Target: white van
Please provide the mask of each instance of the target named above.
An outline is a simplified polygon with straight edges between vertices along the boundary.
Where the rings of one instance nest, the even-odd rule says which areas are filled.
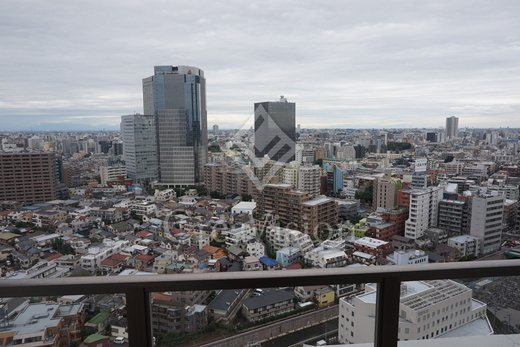
[[[121,345],[125,343],[125,338],[123,337],[116,337],[113,342],[115,343],[113,344],[121,344]]]

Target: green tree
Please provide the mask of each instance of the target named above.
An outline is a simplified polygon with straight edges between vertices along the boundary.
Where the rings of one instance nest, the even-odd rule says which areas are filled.
[[[246,194],[242,194],[241,197],[242,197],[242,201],[251,201],[253,197],[251,196],[253,195]]]
[[[208,151],[213,152],[220,152],[222,151],[219,145],[217,144],[212,144],[208,146]]]
[[[453,161],[454,160],[454,156],[450,155],[447,155],[445,159],[444,158],[444,163],[449,163]]]
[[[388,150],[393,151],[400,151],[407,150],[412,148],[412,144],[404,142],[388,142],[387,146]]]
[[[373,193],[373,189],[374,189],[373,185],[369,185],[365,190],[361,192],[357,191],[355,195],[355,199],[359,199],[362,202],[370,206],[372,205]]]

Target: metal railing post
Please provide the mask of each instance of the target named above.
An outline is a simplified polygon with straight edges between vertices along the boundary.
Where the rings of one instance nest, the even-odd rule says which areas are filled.
[[[127,316],[129,340],[129,347],[135,347],[152,346],[152,331],[150,311],[150,306],[151,306],[149,293],[145,290],[144,286],[139,288],[129,288],[126,292],[126,300]]]
[[[376,317],[374,346],[379,347],[398,346],[398,330],[399,322],[400,292],[401,282],[399,279],[391,277],[385,277],[378,283],[376,309]]]

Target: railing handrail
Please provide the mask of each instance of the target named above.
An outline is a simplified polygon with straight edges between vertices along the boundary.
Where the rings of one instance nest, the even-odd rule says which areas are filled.
[[[254,271],[157,275],[129,276],[77,277],[16,280],[0,279],[0,297],[19,297],[114,293],[125,293],[127,297],[128,320],[131,346],[145,346],[151,344],[150,305],[149,294],[153,292],[251,288],[299,286],[331,284],[378,283],[382,290],[378,290],[376,337],[376,346],[382,346],[382,340],[387,347],[390,341],[395,341],[397,347],[397,333],[400,287],[401,282],[419,280],[471,278],[520,275],[520,259],[516,260],[504,260],[406,265],[357,267],[348,267],[325,269]],[[145,333],[142,333],[143,327],[147,327]]]

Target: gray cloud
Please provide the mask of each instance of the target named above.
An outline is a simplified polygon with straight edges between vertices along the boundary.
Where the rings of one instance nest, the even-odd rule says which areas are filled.
[[[152,74],[154,65],[193,65],[204,69],[207,78],[208,124],[218,123],[223,127],[238,127],[250,117],[254,102],[274,100],[283,94],[297,104],[297,120],[304,127],[435,127],[444,125],[445,116],[454,115],[461,117],[460,126],[501,126],[520,127],[520,3],[516,1],[356,1],[298,1],[226,2],[200,1],[189,3],[181,1],[129,1],[93,2],[7,0],[0,2],[0,74],[0,130],[36,126],[40,124],[84,125],[117,128],[121,115],[142,111],[141,79]]]

